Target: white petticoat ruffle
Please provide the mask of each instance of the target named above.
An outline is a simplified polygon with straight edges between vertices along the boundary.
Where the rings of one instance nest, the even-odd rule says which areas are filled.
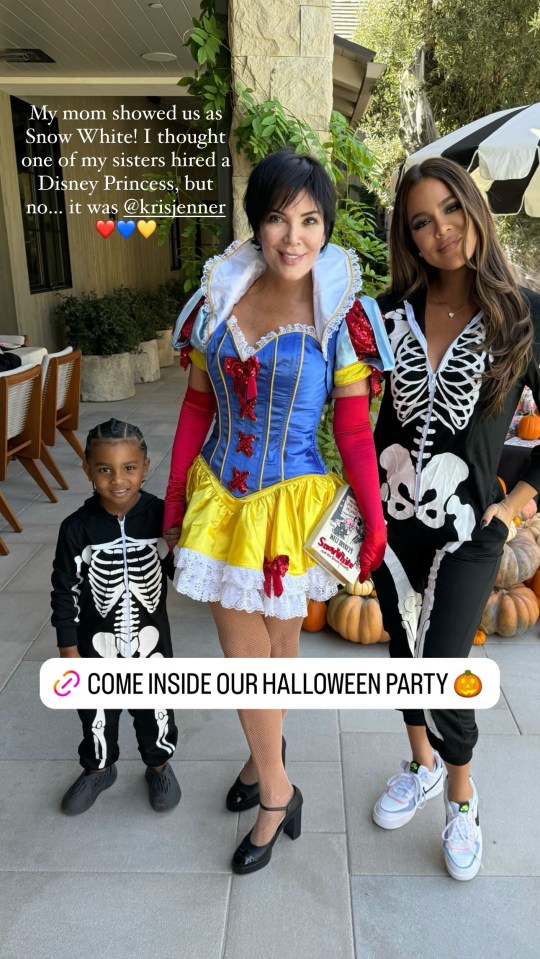
[[[286,574],[282,577],[283,593],[278,597],[274,595],[268,597],[264,590],[264,571],[228,565],[225,561],[216,560],[194,550],[183,547],[175,550],[175,571],[173,585],[177,591],[195,600],[206,602],[219,602],[223,607],[248,612],[257,612],[283,620],[307,616],[307,599],[315,599],[321,601],[328,599],[338,591],[338,581],[324,569],[318,566],[310,567],[305,574],[297,576]]]

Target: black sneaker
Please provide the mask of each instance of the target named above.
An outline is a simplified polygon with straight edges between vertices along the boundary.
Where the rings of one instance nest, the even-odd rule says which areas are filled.
[[[113,785],[117,777],[117,770],[114,764],[103,772],[87,773],[83,772],[67,791],[62,799],[61,806],[63,812],[69,815],[77,815],[86,811],[93,805],[99,794]]]
[[[145,776],[149,786],[149,800],[154,810],[158,812],[163,812],[171,809],[178,805],[181,797],[181,789],[172,768],[168,762],[160,773],[147,766]]]

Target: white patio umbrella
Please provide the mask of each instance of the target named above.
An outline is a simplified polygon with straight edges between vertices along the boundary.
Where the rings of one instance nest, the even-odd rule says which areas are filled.
[[[491,209],[496,214],[516,214],[522,209],[530,216],[540,217],[540,102],[532,105],[513,108],[497,112],[475,121],[437,140],[408,157],[401,169],[398,180],[409,167],[430,157],[438,156],[449,157],[467,168],[480,188],[485,192]]]

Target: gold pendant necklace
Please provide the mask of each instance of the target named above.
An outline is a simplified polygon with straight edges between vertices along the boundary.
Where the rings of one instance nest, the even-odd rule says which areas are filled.
[[[461,308],[455,311],[453,311],[447,310],[448,318],[452,318],[461,312],[466,308],[467,304],[466,302]]]
[[[448,310],[448,304],[443,303],[440,299],[435,300],[435,304],[442,308],[446,311],[449,318],[453,318],[464,310],[467,306],[469,302],[468,298],[462,307],[456,310]]]

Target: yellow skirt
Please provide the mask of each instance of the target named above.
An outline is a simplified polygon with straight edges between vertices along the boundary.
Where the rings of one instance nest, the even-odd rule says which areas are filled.
[[[186,495],[188,505],[175,555],[176,569],[173,585],[180,592],[200,601],[219,602],[225,607],[286,619],[306,615],[308,598],[326,600],[338,590],[337,580],[314,562],[303,549],[304,544],[343,481],[334,474],[301,476],[240,498],[234,497],[223,487],[202,458],[198,456],[188,473]]]

